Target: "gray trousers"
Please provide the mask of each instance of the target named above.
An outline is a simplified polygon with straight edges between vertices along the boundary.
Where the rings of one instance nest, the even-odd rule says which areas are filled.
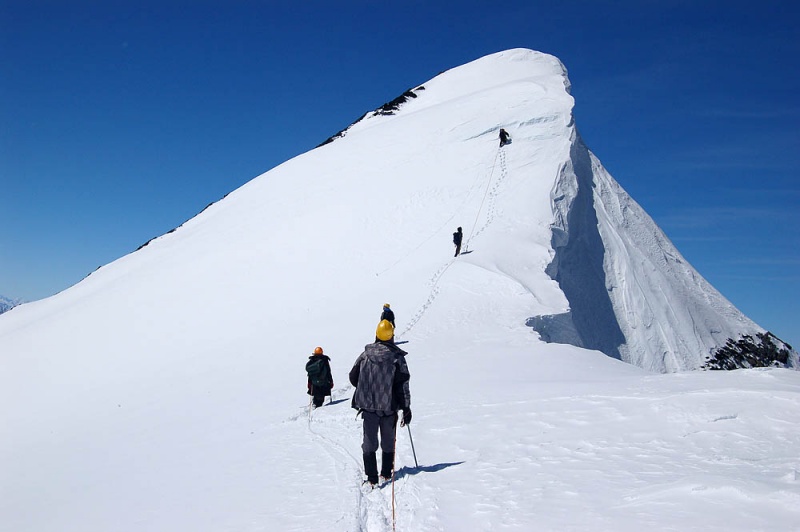
[[[382,415],[374,412],[362,411],[363,425],[363,437],[362,450],[363,454],[375,453],[379,447],[379,441],[378,436],[380,432],[380,448],[385,453],[395,453],[395,434],[398,417],[396,413],[388,415]]]

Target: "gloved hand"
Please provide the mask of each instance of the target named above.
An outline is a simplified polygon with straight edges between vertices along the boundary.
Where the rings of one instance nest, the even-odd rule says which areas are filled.
[[[411,421],[412,417],[412,413],[410,409],[411,408],[407,408],[403,410],[403,415],[401,425],[402,426],[408,425]]]

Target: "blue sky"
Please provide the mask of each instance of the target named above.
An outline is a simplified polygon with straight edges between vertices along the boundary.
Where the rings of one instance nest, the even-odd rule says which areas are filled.
[[[67,288],[98,267],[132,251],[151,238],[167,232],[250,179],[315,146],[365,113],[443,71],[496,51],[522,46],[558,56],[568,68],[576,103],[576,122],[585,141],[624,188],[645,208],[699,272],[753,320],[800,348],[800,181],[800,73],[800,8],[792,1],[729,2],[669,1],[340,2],[198,1],[0,1],[0,295],[35,300]]]

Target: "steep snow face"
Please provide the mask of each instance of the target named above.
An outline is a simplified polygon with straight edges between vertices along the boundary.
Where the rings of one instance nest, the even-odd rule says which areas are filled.
[[[570,302],[571,311],[560,320],[558,329],[544,319],[542,330],[555,329],[555,333],[580,339],[569,343],[595,349],[651,371],[668,372],[699,368],[715,350],[725,345],[728,340],[765,331],[741,313],[704,279],[681,255],[657,225],[608,173],[582,142],[577,132],[573,132],[572,154],[557,178],[553,196],[555,216],[553,241],[557,256],[549,270],[559,282]]]
[[[608,251],[605,255],[604,266],[611,301],[627,341],[623,348],[623,359],[641,367],[658,371],[674,371],[697,368],[713,350],[724,345],[728,340],[765,331],[737,309],[704,279],[682,256],[652,220],[604,169],[594,155],[590,153],[594,180],[595,202],[599,223],[598,228]]]

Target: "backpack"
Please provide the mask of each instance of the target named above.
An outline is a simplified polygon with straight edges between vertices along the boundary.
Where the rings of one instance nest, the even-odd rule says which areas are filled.
[[[394,390],[395,386],[395,376],[397,369],[397,359],[394,351],[379,342],[366,346],[365,353],[359,361],[359,373],[352,403],[353,408],[374,411],[392,411],[396,409],[396,403]]]
[[[321,387],[329,385],[329,376],[328,367],[325,360],[321,355],[307,362],[306,369],[308,376],[313,386],[317,386]]]

